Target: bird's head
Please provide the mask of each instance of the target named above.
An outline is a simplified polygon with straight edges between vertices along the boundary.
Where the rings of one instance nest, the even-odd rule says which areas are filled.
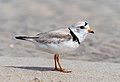
[[[86,35],[90,33],[94,33],[94,31],[90,28],[88,23],[86,22],[81,21],[76,23],[75,23],[70,26],[69,29],[77,36],[81,43],[84,39],[85,39]]]

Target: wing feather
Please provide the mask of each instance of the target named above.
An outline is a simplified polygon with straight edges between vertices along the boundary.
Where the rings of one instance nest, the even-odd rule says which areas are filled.
[[[68,33],[52,32],[44,32],[46,33],[41,33],[37,34],[37,37],[40,37],[35,39],[35,40],[40,43],[47,44],[55,43],[55,44],[59,43],[70,40],[71,39],[71,35]]]

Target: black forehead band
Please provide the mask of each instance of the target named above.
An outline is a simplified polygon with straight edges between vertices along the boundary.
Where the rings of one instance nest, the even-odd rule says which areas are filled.
[[[85,22],[85,26],[89,23]]]

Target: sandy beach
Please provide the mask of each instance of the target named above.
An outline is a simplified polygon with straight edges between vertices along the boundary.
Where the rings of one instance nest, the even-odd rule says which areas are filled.
[[[120,80],[120,66],[119,64],[111,63],[107,63],[87,62],[83,61],[69,60],[62,60],[62,64],[67,70],[71,70],[73,72],[69,73],[65,73],[54,71],[52,71],[53,69],[52,65],[53,61],[54,60],[41,58],[40,57],[36,58],[30,57],[1,57],[0,60],[0,82],[119,82]]]
[[[120,70],[119,72],[120,66],[120,0],[108,0],[110,1],[104,0],[0,0],[0,82],[75,82],[119,82],[120,80]],[[46,53],[39,50],[32,44],[29,42],[21,41],[14,39],[15,35],[29,35],[31,36],[41,32],[45,32],[53,30],[60,28],[66,28],[70,25],[79,21],[87,21],[94,30],[95,34],[88,35],[86,39],[74,53],[67,55],[61,56],[63,66],[68,69],[72,69],[72,73],[68,74],[64,74],[59,72],[55,72],[51,71],[53,64],[53,54]]]

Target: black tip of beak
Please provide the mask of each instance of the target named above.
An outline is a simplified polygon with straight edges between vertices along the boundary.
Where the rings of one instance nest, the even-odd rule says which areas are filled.
[[[92,33],[94,34],[94,31],[89,32]]]

